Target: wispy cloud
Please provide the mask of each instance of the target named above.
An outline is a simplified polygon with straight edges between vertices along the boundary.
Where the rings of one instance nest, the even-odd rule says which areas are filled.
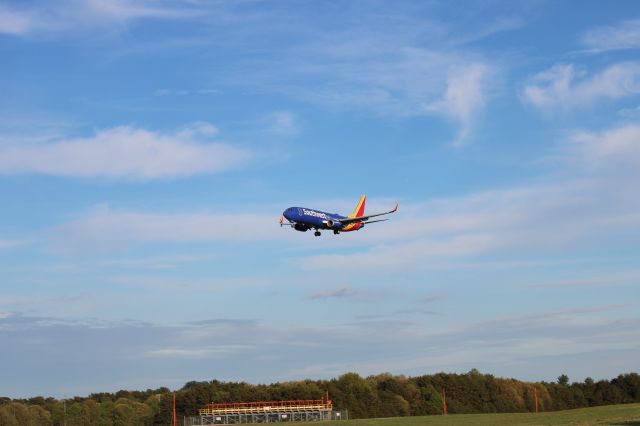
[[[216,79],[216,84],[234,86],[253,86],[260,91],[278,92],[334,110],[366,111],[390,118],[436,116],[451,120],[459,127],[453,142],[457,147],[469,141],[470,130],[489,99],[489,71],[496,68],[488,58],[466,49],[465,44],[524,25],[518,16],[508,16],[491,19],[488,24],[459,28],[449,27],[446,23],[412,16],[418,12],[428,16],[431,6],[404,5],[389,16],[383,17],[369,10],[346,13],[329,31],[320,24],[302,26],[288,14],[257,8],[258,12],[248,13],[240,6],[187,1],[115,0],[64,0],[60,3],[48,0],[33,7],[7,7],[0,16],[0,29],[4,27],[7,33],[23,35],[90,30],[97,28],[120,29],[142,19],[218,20],[230,26],[235,39],[256,43],[256,36],[268,41],[285,27],[294,41],[265,56],[249,56],[247,64]],[[289,134],[295,133],[299,128],[290,115],[278,114],[275,119],[272,131]],[[202,92],[179,88],[161,88],[155,93],[160,96],[183,96]],[[176,40],[162,41],[162,48]],[[258,42],[261,50],[270,48]],[[376,31],[383,26],[389,31]]]
[[[297,118],[293,112],[281,110],[282,111],[275,111],[268,116],[267,119],[268,124],[267,129],[268,131],[277,135],[286,136],[293,136],[299,133],[299,126]]]
[[[618,272],[607,275],[593,276],[583,278],[563,280],[554,280],[527,284],[526,287],[535,288],[578,288],[605,287],[623,285],[638,285],[640,282],[640,271],[629,271],[625,272]]]
[[[260,92],[267,91],[281,93],[307,103],[313,103],[331,111],[347,111],[364,112],[391,119],[436,116],[451,120],[460,127],[455,143],[462,144],[466,139],[470,128],[490,98],[491,80],[487,76],[499,67],[497,62],[474,51],[468,50],[462,41],[452,42],[446,31],[468,35],[472,38],[512,28],[512,21],[497,24],[495,28],[461,32],[446,28],[446,24],[400,13],[384,17],[364,10],[356,15],[347,14],[339,19],[343,25],[334,26],[329,30],[311,25],[303,28],[291,23],[289,29],[299,34],[295,41],[283,49],[273,52],[269,58],[260,57],[249,63],[250,75],[245,72],[222,76],[226,84],[237,86],[249,86]],[[384,32],[374,30],[382,26],[389,30]]]
[[[221,93],[221,91],[217,89],[197,89],[193,90],[187,89],[172,89],[165,88],[159,89],[153,93],[157,96],[176,96],[199,95],[216,95]]]
[[[615,100],[640,94],[640,62],[624,62],[610,66],[599,73],[589,77],[582,71],[576,70],[575,65],[557,65],[534,76],[523,90],[523,100],[537,108],[547,110],[559,109],[567,110],[589,106],[600,100]]]
[[[491,36],[504,32],[507,32],[520,29],[526,26],[526,20],[521,17],[513,15],[514,16],[500,16],[486,23],[480,20],[481,26],[470,33],[466,33],[451,35],[455,41],[457,36],[462,38],[457,42],[464,43],[468,43],[484,39]]]
[[[633,108],[624,108],[618,111],[617,112],[618,115],[625,118],[630,119],[640,119],[640,106]]]
[[[212,359],[226,357],[235,353],[237,354],[258,349],[254,346],[244,345],[217,345],[210,347],[202,347],[190,349],[188,348],[175,347],[159,348],[146,351],[142,355],[143,357],[156,358],[185,359]]]
[[[0,34],[20,35],[25,34],[31,29],[32,23],[29,15],[9,8],[3,5],[0,5]]]
[[[580,161],[590,168],[606,168],[620,171],[621,167],[632,173],[640,170],[640,124],[628,124],[597,133],[584,131],[576,131],[571,134],[569,149],[575,154],[571,157],[576,161]]]
[[[181,1],[177,4],[166,1],[134,0],[68,0],[54,1],[46,0],[32,5],[24,5],[8,7],[0,5],[0,33],[21,36],[28,36],[33,34],[52,33],[91,30],[98,28],[115,28],[140,19],[178,19],[191,18],[201,15],[202,11],[196,8],[189,1]]]
[[[559,143],[556,160],[562,165],[564,176],[560,181],[555,177],[552,184],[526,184],[498,190],[473,193],[464,196],[405,203],[391,226],[372,230],[360,237],[360,243],[366,242],[370,245],[365,249],[348,253],[315,254],[299,259],[301,268],[311,270],[333,268],[348,270],[386,270],[427,269],[433,265],[490,255],[540,252],[546,255],[561,250],[578,250],[594,244],[599,246],[607,241],[618,247],[637,244],[640,239],[640,200],[637,196],[637,187],[640,152],[640,127],[632,124],[597,133],[582,131],[571,132],[566,139]]]
[[[346,254],[319,254],[300,259],[301,268],[311,270],[333,268],[348,270],[388,270],[428,269],[434,265],[492,254],[511,254],[542,251],[547,254],[561,248],[565,250],[607,240],[621,244],[623,240],[630,244],[640,236],[630,231],[640,226],[639,203],[633,196],[633,190],[628,184],[620,185],[615,192],[608,191],[609,186],[596,181],[571,181],[551,186],[534,186],[469,195],[461,198],[423,204],[420,209],[424,213],[396,218],[393,225],[363,238],[372,244],[368,249]]]
[[[146,180],[159,178],[180,177],[203,173],[216,173],[235,168],[247,162],[251,155],[249,151],[227,143],[217,142],[212,139],[217,134],[217,129],[209,123],[195,123],[170,133],[155,132],[130,126],[121,126],[99,131],[92,137],[59,139],[38,143],[6,143],[0,146],[0,174],[9,174],[32,173],[62,176],[94,178],[99,177],[121,179]]]
[[[509,365],[533,363],[538,356],[562,356],[565,363],[581,354],[595,353],[605,347],[627,352],[622,364],[607,362],[612,356],[604,356],[599,364],[609,367],[599,370],[597,374],[614,375],[631,366],[638,356],[640,333],[637,326],[638,318],[631,314],[631,306],[617,304],[573,306],[560,310],[529,311],[515,316],[495,317],[481,321],[447,325],[446,321],[424,321],[424,315],[403,315],[403,319],[364,320],[349,323],[282,327],[277,325],[250,321],[207,322],[169,326],[131,321],[63,320],[53,317],[34,317],[18,313],[0,313],[0,337],[5,349],[0,353],[0,374],[12,369],[3,384],[9,396],[32,395],[24,385],[37,380],[40,383],[39,391],[57,396],[66,392],[95,392],[95,384],[97,379],[101,384],[101,390],[118,390],[123,380],[136,379],[136,386],[144,388],[151,379],[143,373],[144,366],[154,365],[154,370],[166,372],[179,385],[192,378],[211,378],[202,376],[203,367],[206,374],[217,374],[218,380],[250,380],[252,383],[306,378],[329,378],[346,371],[358,371],[360,374],[375,374],[387,370],[395,373],[418,374],[441,371],[468,371],[472,367],[504,376]],[[62,356],[70,363],[89,358],[93,363],[77,362],[77,368],[68,371],[62,386],[54,379],[55,367]],[[206,373],[211,357],[224,364],[224,373]],[[594,375],[592,368],[567,371],[574,376]],[[539,380],[547,377],[538,372],[532,377]],[[318,336],[331,336],[327,339],[318,340]],[[105,367],[96,371],[95,364]],[[251,336],[251,343],[247,344],[247,336]]]
[[[640,48],[640,19],[633,19],[620,22],[615,25],[597,27],[590,30],[583,34],[580,38],[581,43],[586,46],[589,51],[596,53],[614,50],[633,49]]]
[[[422,298],[422,301],[426,303],[432,303],[439,300],[443,299],[445,296],[441,293],[429,293]]]
[[[387,39],[376,45],[371,39],[365,48],[357,46],[357,39],[336,45],[329,43],[330,49],[325,46],[314,50],[314,55],[305,60],[305,64],[293,64],[290,70],[314,81],[321,80],[311,84],[313,91],[289,84],[282,89],[295,96],[335,109],[368,110],[382,116],[394,117],[443,116],[454,121],[460,126],[454,144],[460,145],[465,142],[472,124],[485,105],[489,94],[487,76],[491,68],[487,63],[463,53],[445,53],[440,51],[402,45],[400,40],[390,43]]]
[[[510,253],[577,248],[593,242],[606,240],[630,243],[640,236],[631,231],[640,225],[640,200],[635,196],[640,154],[640,126],[626,125],[597,133],[582,131],[570,132],[558,147],[556,161],[561,162],[566,178],[549,184],[527,184],[491,191],[483,191],[462,196],[405,203],[391,224],[339,240],[342,247],[350,247],[351,251],[319,254],[313,251],[297,254],[294,261],[307,270],[342,268],[346,270],[362,268],[369,270],[414,268],[426,268],[430,265],[462,261],[489,254]],[[275,217],[271,211],[248,213],[177,212],[166,213],[113,209],[107,206],[98,206],[48,233],[58,251],[108,250],[145,244],[234,241],[273,241],[299,237],[273,226]],[[338,288],[314,295],[318,299],[351,295],[348,288]],[[336,242],[322,241],[324,248]],[[333,205],[326,202],[317,205]]]
[[[460,147],[468,138],[469,133],[474,120],[479,111],[481,111],[485,104],[487,95],[486,90],[486,79],[489,72],[489,67],[484,64],[475,63],[461,68],[452,70],[447,79],[447,87],[442,99],[433,102],[425,106],[425,111],[431,113],[440,114],[452,118],[460,123],[460,128],[453,144]]]
[[[188,9],[190,2],[181,1],[175,2],[140,0],[87,0],[80,3],[85,5],[85,11],[90,14],[99,17],[116,20],[126,20],[140,18],[175,18],[190,17],[194,15],[194,11]]]
[[[361,360],[341,364],[343,368],[352,368],[364,374],[374,374],[381,371],[391,371],[403,373],[449,371],[468,371],[471,367],[501,375],[516,365],[521,369],[526,365],[536,366],[541,357],[559,357],[549,369],[535,368],[536,373],[527,377],[538,381],[543,374],[551,379],[559,375],[558,366],[562,365],[562,371],[578,377],[595,376],[592,366],[573,369],[571,360],[589,354],[596,355],[604,347],[626,352],[621,361],[631,369],[632,359],[640,349],[634,340],[640,335],[633,325],[634,318],[611,319],[611,315],[618,315],[630,309],[626,305],[607,305],[601,306],[542,312],[463,324],[457,327],[429,327],[401,324],[411,332],[401,334],[393,343],[398,348],[408,348],[407,341],[411,338],[420,344],[415,351],[408,350],[404,353],[381,350],[378,357],[363,356]],[[340,364],[320,363],[294,372],[300,374],[311,375],[330,374],[340,368]],[[367,338],[358,340],[363,347],[368,347]],[[613,354],[601,354],[601,358],[610,358]],[[599,370],[598,374],[603,374],[603,370]]]
[[[22,240],[18,240],[0,239],[0,250],[3,249],[12,248],[16,247],[21,246],[27,243],[27,241]]]
[[[197,321],[193,321],[188,323],[190,325],[204,326],[215,325],[221,325],[244,326],[257,325],[256,321],[252,320],[239,319],[217,318],[212,319],[202,320]]]
[[[146,212],[138,212],[114,210],[103,204],[73,221],[59,226],[52,231],[55,247],[62,252],[81,250],[104,250],[148,243],[168,242],[179,243],[192,242],[245,241],[282,238],[284,234],[276,225],[276,220],[272,214],[246,213],[225,214],[204,212],[198,213],[179,213],[169,214]]]
[[[315,300],[322,300],[335,298],[336,299],[352,299],[357,298],[360,294],[359,290],[346,286],[342,286],[334,289],[320,291],[315,293],[310,296],[310,299]]]
[[[426,264],[429,259],[441,259],[471,255],[485,252],[498,243],[489,235],[455,235],[440,239],[433,239],[423,236],[416,235],[413,241],[374,246],[372,249],[358,253],[348,254],[332,254],[316,255],[301,259],[301,267],[308,270],[335,268],[346,270],[351,269],[375,270],[386,269],[420,268]]]

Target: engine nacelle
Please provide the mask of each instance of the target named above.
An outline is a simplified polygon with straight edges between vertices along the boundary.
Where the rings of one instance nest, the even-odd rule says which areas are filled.
[[[335,230],[340,230],[342,227],[342,223],[339,221],[337,221],[329,219],[329,220],[324,221],[325,225],[329,228]]]
[[[309,228],[306,226],[305,225],[296,223],[295,225],[294,223],[294,229],[301,232],[306,232]]]

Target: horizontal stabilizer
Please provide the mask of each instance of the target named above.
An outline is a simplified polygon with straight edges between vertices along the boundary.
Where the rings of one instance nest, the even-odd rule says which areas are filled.
[[[374,220],[366,222],[367,224],[379,222],[386,221],[390,220],[388,219],[377,219],[379,220]]]

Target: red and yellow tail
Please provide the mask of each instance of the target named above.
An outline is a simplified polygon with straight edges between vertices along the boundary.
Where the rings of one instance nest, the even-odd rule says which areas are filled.
[[[365,211],[366,195],[362,195],[353,213],[349,216],[347,217],[352,218],[362,217],[363,216]]]
[[[366,195],[363,195],[360,199],[353,213],[347,217],[352,218],[363,217],[365,209]],[[346,232],[353,231],[360,229],[363,225],[362,223],[357,222],[351,223],[345,226],[342,230],[342,232]]]

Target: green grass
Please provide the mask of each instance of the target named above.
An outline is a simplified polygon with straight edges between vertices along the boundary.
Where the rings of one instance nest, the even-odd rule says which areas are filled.
[[[536,415],[532,413],[486,414],[464,414],[441,416],[430,416],[372,419],[327,422],[321,424],[329,426],[438,426],[458,425],[479,426],[485,425],[489,426],[534,425],[579,425],[583,426],[598,425],[640,426],[640,404],[623,404],[553,412],[547,412]]]

